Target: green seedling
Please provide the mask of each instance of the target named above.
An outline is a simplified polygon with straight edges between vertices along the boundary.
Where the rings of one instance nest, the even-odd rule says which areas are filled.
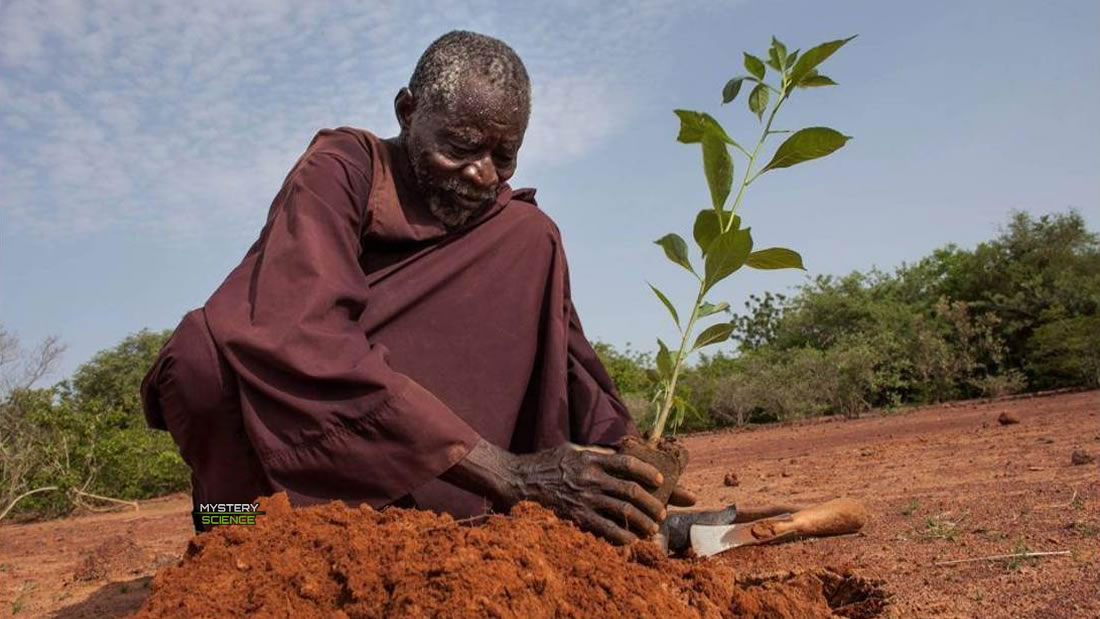
[[[951,542],[955,541],[959,533],[958,523],[947,520],[943,516],[927,518],[925,522],[925,529],[923,537],[933,539],[943,539]]]
[[[649,438],[651,444],[658,444],[673,411],[672,428],[677,427],[691,410],[687,402],[676,394],[677,381],[687,356],[699,349],[729,340],[734,326],[729,320],[707,326],[692,340],[698,321],[729,310],[728,302],[708,302],[707,296],[717,284],[745,266],[758,269],[804,268],[801,254],[788,248],[774,247],[754,251],[751,232],[738,213],[748,187],[763,174],[829,155],[843,146],[851,138],[829,127],[808,127],[796,131],[772,129],[778,110],[797,90],[836,85],[832,79],[818,72],[819,65],[854,37],[823,43],[800,54],[799,50],[788,52],[785,45],[773,37],[765,60],[744,52],[743,64],[748,74],[730,79],[722,89],[722,104],[734,102],[743,86],[753,85],[746,99],[749,110],[764,126],[751,151],[735,141],[717,120],[705,112],[674,110],[680,120],[679,143],[700,144],[705,175],[713,206],[697,213],[692,234],[702,256],[702,274],[690,262],[688,245],[680,235],[671,232],[656,241],[670,260],[685,269],[698,281],[698,291],[685,326],[677,309],[666,295],[650,283],[650,287],[669,312],[682,338],[678,347],[672,350],[658,338],[657,369],[649,375],[656,386],[657,415]],[[735,167],[732,151],[747,160],[731,206],[726,208],[733,186]],[[758,167],[765,144],[776,135],[787,136],[764,165]]]

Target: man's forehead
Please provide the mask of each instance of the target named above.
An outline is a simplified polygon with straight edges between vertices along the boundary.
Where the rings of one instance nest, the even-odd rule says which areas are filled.
[[[441,124],[457,126],[462,125],[481,125],[487,122],[500,125],[514,125],[518,121],[522,124],[526,125],[527,105],[526,100],[513,84],[491,84],[483,77],[468,72],[457,80],[453,87],[452,95],[446,103],[433,110]]]
[[[473,101],[465,101],[460,94],[453,105],[437,110],[433,110],[438,125],[451,135],[472,140],[479,140],[485,132],[524,133],[527,123],[526,111],[513,105],[494,105],[484,102],[480,105]]]

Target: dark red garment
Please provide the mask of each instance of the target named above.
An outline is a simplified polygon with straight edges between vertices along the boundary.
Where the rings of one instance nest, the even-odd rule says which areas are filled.
[[[515,453],[530,453],[569,441],[585,444],[612,443],[636,428],[583,332],[570,298],[567,266],[557,226],[534,204],[534,191],[502,187],[496,203],[464,228],[450,232],[432,216],[415,190],[406,156],[399,148],[358,129],[320,131],[288,176],[273,203],[260,238],[204,306],[185,317],[146,378],[142,392],[149,424],[171,431],[193,473],[197,502],[248,502],[255,496],[285,489],[296,504],[340,499],[380,506],[410,495],[417,506],[467,516],[483,512],[484,500],[436,478],[466,455],[480,437]]]

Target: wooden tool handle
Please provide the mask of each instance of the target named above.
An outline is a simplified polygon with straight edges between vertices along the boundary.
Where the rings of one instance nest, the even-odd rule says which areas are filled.
[[[740,523],[753,522],[759,520],[778,516],[791,514],[801,511],[806,508],[804,505],[782,504],[774,504],[776,505],[756,506],[744,506],[738,505],[734,523]]]
[[[859,531],[868,519],[867,511],[861,503],[852,499],[843,498],[830,501],[793,513],[790,520],[769,522],[776,536],[789,532],[809,536],[826,536],[853,533]]]

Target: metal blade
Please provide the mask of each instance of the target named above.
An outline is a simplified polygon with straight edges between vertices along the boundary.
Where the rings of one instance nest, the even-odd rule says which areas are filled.
[[[736,524],[732,525],[693,525],[690,530],[691,546],[697,556],[706,557],[720,553],[731,548],[748,544],[756,541],[751,532],[751,524]]]
[[[702,557],[712,556],[736,547],[769,543],[789,536],[783,535],[761,538],[755,537],[752,532],[752,526],[764,520],[790,520],[790,514],[784,514],[779,516],[746,523],[742,523],[730,525],[693,525],[690,530],[691,546],[696,555]]]

